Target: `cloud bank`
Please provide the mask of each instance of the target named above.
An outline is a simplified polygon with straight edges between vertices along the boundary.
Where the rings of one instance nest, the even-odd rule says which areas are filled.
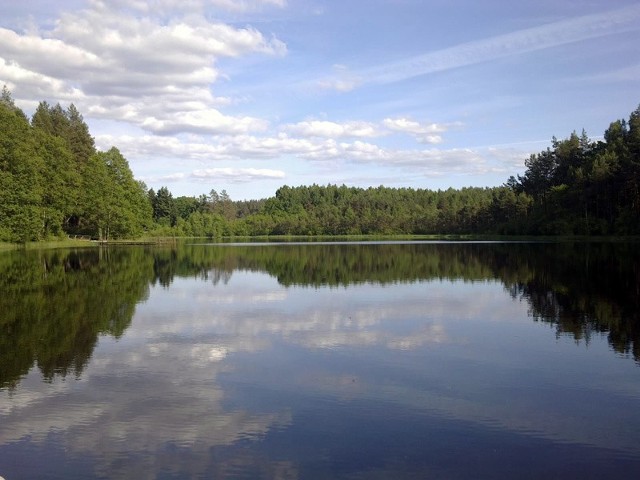
[[[450,108],[458,99],[439,99],[442,90],[397,92],[402,81],[419,76],[525,54],[587,40],[640,30],[640,5],[570,18],[443,48],[407,58],[398,49],[358,67],[350,64],[361,55],[349,45],[340,44],[341,59],[330,49],[308,51],[299,27],[318,24],[333,8],[318,9],[281,0],[112,0],[77,0],[74,11],[64,4],[49,4],[41,16],[15,4],[8,13],[25,11],[13,21],[0,22],[0,84],[7,84],[19,106],[30,114],[40,100],[67,105],[73,102],[87,120],[100,148],[118,147],[129,160],[136,177],[152,182],[171,182],[197,195],[203,182],[221,182],[240,186],[252,182],[302,181],[334,181],[338,178],[366,187],[366,179],[419,179],[407,183],[425,186],[437,184],[423,179],[466,177],[478,185],[480,176],[497,174],[518,174],[530,152],[526,138],[544,138],[540,133],[509,133],[496,112],[523,106],[522,96],[509,92],[502,95],[482,90],[483,99],[462,99],[455,110]],[[635,59],[598,72],[586,70],[570,77],[582,86],[630,82],[639,68]],[[479,130],[488,124],[493,138],[485,140]],[[499,147],[509,141],[523,143],[520,149]],[[315,57],[325,52],[327,64],[319,63]],[[317,74],[330,65],[329,75]],[[323,37],[325,32],[308,32]]]

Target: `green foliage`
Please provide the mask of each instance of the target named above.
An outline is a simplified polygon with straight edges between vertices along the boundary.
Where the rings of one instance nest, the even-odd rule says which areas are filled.
[[[134,179],[127,161],[115,147],[106,152],[97,152],[86,124],[73,103],[67,109],[41,101],[29,123],[5,86],[0,100],[0,241],[22,242],[79,233],[102,239],[136,237],[145,232],[157,235],[222,237],[236,235],[507,234],[583,235],[640,234],[640,106],[628,119],[612,122],[600,143],[591,141],[584,131],[563,140],[553,138],[551,147],[525,160],[526,172],[521,176],[511,177],[503,187],[437,190],[380,187],[367,189],[336,185],[282,186],[273,197],[265,200],[233,201],[225,190],[195,197],[174,197],[166,186],[155,192]]]
[[[178,232],[183,235],[193,237],[200,237],[219,238],[225,235],[231,235],[232,233],[226,220],[221,215],[213,213],[197,211],[190,215],[187,220],[180,219],[178,225]]]
[[[4,87],[0,100],[0,204],[0,241],[23,242],[59,237],[69,233],[89,234],[101,238],[135,237],[152,226],[152,209],[146,193],[146,187],[135,180],[126,160],[115,147],[107,152],[96,152],[93,139],[81,115],[72,103],[66,111],[58,104],[52,107],[45,102],[39,104],[30,123],[22,111],[15,106],[9,91]]]
[[[52,107],[47,102],[43,101],[38,106],[32,118],[31,123],[33,127],[55,137],[62,139],[74,158],[77,167],[81,170],[91,155],[95,153],[95,146],[93,137],[90,135],[88,127],[76,107],[72,104],[65,110],[58,104]]]
[[[591,142],[584,131],[580,137],[575,132],[567,139],[560,141],[553,139],[552,148],[531,157],[526,163],[527,169],[525,174],[509,185],[516,192],[524,192],[532,197],[531,214],[527,229],[530,234],[581,234],[585,235],[614,234],[640,234],[640,107],[631,114],[629,121],[619,120],[611,123],[604,135],[604,142]]]
[[[45,237],[61,235],[71,216],[78,208],[81,193],[82,178],[75,165],[72,154],[61,138],[48,134],[42,130],[35,129],[33,133],[36,143],[38,152],[43,161],[42,173],[46,183],[42,196],[43,218],[43,233]]]
[[[38,154],[35,140],[31,134],[31,128],[25,116],[12,103],[4,92],[0,105],[0,162],[0,230],[0,240],[25,243],[24,242],[41,238],[43,231],[43,217],[42,198],[43,194],[42,159]]]
[[[0,323],[0,388],[12,385],[36,363],[46,379],[52,379],[55,375],[80,374],[88,362],[100,334],[108,334],[119,337],[130,324],[136,305],[148,295],[149,284],[154,281],[153,258],[141,250],[131,249],[91,249],[87,250],[62,250],[5,252],[0,257],[0,308],[3,312]]]
[[[176,226],[178,212],[177,205],[171,193],[167,187],[161,187],[156,194],[151,195],[152,189],[149,193],[153,210],[153,217],[155,221],[162,225]]]
[[[102,240],[108,240],[112,238],[130,238],[140,236],[144,227],[151,224],[152,208],[144,185],[137,182],[134,178],[127,161],[116,148],[112,147],[108,152],[98,152],[89,158],[86,167],[84,191],[86,196],[84,204],[86,208],[85,214],[86,222],[84,226],[90,233]]]

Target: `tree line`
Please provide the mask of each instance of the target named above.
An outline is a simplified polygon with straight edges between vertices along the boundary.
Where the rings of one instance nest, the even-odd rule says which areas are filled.
[[[98,151],[82,116],[73,104],[64,110],[59,104],[52,106],[43,101],[38,106],[30,120],[14,103],[10,93],[5,86],[0,97],[0,241],[22,242],[80,234],[102,239],[134,237],[153,229],[152,208],[148,200],[146,186],[135,179],[124,156],[114,147],[105,152]]]
[[[574,132],[564,141],[553,137],[551,147],[526,159],[524,175],[511,176],[503,186],[488,188],[473,187],[441,190],[379,187],[363,188],[333,185],[282,186],[272,198],[247,202],[233,202],[224,190],[219,194],[213,189],[208,196],[174,198],[165,186],[157,192],[149,191],[155,221],[165,227],[165,233],[190,236],[275,235],[446,234],[573,235],[631,235],[640,233],[640,106],[628,118],[612,122],[600,141],[590,140],[584,131],[579,136]]]
[[[30,120],[16,105],[5,86],[0,100],[0,241],[21,242],[73,235],[85,235],[96,239],[133,238],[143,235],[208,237],[274,235],[460,234],[559,235],[627,235],[640,233],[640,107],[632,112],[629,119],[613,121],[600,141],[593,141],[583,132],[562,140],[553,138],[551,146],[525,160],[526,170],[523,175],[512,176],[502,186],[487,188],[473,187],[442,190],[379,187],[363,188],[333,185],[282,186],[272,198],[234,202],[224,189],[219,193],[214,189],[197,197],[185,196],[174,197],[166,186],[156,192],[134,178],[127,161],[115,146],[105,152],[98,151],[82,116],[72,103],[67,109],[41,102]]]
[[[525,163],[527,169],[523,176],[511,177],[507,184],[515,194],[525,194],[532,199],[527,226],[532,233],[555,234],[640,234],[640,106],[630,116],[629,121],[621,120],[613,121],[605,132],[602,141],[592,142],[583,131],[579,137],[574,131],[565,141],[553,138],[551,147],[530,157]]]

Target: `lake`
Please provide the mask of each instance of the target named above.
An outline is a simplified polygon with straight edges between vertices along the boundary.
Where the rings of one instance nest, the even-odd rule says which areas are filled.
[[[373,478],[581,478],[640,478],[640,244],[617,242],[380,242],[360,243],[181,244],[170,247],[126,246],[90,249],[6,252],[0,255],[0,475],[8,480],[38,478],[82,479],[95,478],[175,479],[188,478],[368,479]]]

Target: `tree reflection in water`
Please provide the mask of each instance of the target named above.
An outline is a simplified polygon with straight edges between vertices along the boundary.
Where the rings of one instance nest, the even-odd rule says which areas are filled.
[[[91,356],[99,335],[121,336],[130,324],[137,304],[147,298],[150,286],[159,285],[168,288],[177,277],[195,277],[214,284],[227,283],[235,270],[266,272],[284,286],[323,287],[347,287],[354,284],[369,283],[385,284],[450,280],[476,281],[499,280],[513,297],[527,300],[533,320],[554,324],[559,335],[571,335],[578,341],[588,342],[592,333],[606,334],[612,349],[640,361],[640,251],[635,243],[593,242],[521,243],[407,243],[282,244],[232,245],[179,245],[171,248],[127,247],[4,253],[0,257],[0,367],[0,387],[13,387],[35,364],[49,382],[54,376],[81,375]]]

